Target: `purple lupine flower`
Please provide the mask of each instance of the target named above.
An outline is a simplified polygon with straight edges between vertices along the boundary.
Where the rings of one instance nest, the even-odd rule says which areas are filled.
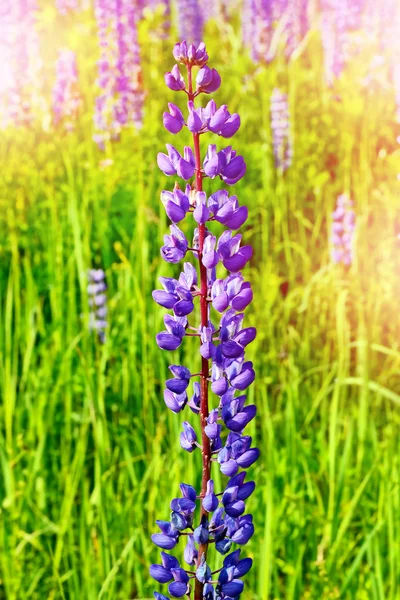
[[[324,66],[325,80],[328,86],[332,86],[334,79],[339,76],[343,68],[343,58],[341,53],[337,47],[337,38],[335,28],[335,24],[333,11],[328,7],[326,2],[324,2],[321,7],[321,33],[323,50]]]
[[[201,41],[203,34],[203,28],[204,26],[203,17],[200,0],[177,0],[178,25],[179,35],[180,39],[184,40],[189,44],[193,44],[197,46]]]
[[[307,0],[244,0],[242,24],[242,35],[243,45],[250,50],[251,57],[255,62],[264,61],[270,62],[275,56],[279,40],[282,36],[286,42],[285,56],[290,58],[305,36],[309,27],[307,8],[308,4]]]
[[[324,52],[324,63],[325,77],[327,84],[331,86],[335,78],[339,77],[342,72],[345,65],[351,57],[352,51],[351,33],[360,26],[363,7],[366,0],[322,0],[321,5],[321,25],[322,41]]]
[[[217,91],[221,83],[221,79],[218,73],[215,69],[211,69],[206,65],[199,70],[196,79],[196,92],[211,93]]]
[[[173,55],[176,61],[180,64],[188,66],[195,66],[202,67],[206,64],[208,60],[208,56],[204,42],[200,42],[197,46],[193,44],[184,41],[175,44],[173,51]]]
[[[177,175],[183,179],[188,180],[192,178],[195,170],[195,161],[193,152],[190,147],[185,147],[182,156],[172,145],[168,144],[166,145],[168,154],[162,153],[158,153],[157,158],[157,162],[160,169],[168,176]]]
[[[328,85],[331,86],[335,78],[339,77],[343,70],[345,63],[345,59],[347,35],[346,24],[347,0],[339,0],[334,2],[331,0],[323,0],[321,7],[321,23],[322,43],[324,51],[324,61],[325,79]]]
[[[228,22],[229,18],[239,9],[239,2],[236,0],[202,0],[200,4],[203,18],[203,22],[206,23],[211,19],[215,19],[221,22]]]
[[[153,292],[154,301],[173,313],[164,315],[165,329],[156,336],[158,347],[175,352],[190,335],[198,339],[201,372],[193,375],[185,366],[174,364],[169,367],[173,376],[165,381],[164,402],[173,413],[180,414],[187,406],[198,417],[197,422],[183,421],[179,444],[189,453],[201,451],[203,477],[200,494],[189,484],[181,484],[181,497],[172,499],[170,521],[156,521],[161,533],[152,534],[153,543],[164,550],[172,550],[184,535],[185,542],[184,559],[194,569],[188,573],[175,558],[161,551],[161,563],[151,565],[150,573],[157,582],[168,584],[168,593],[174,597],[186,596],[195,600],[238,599],[244,588],[242,578],[252,566],[251,559],[242,558],[239,548],[228,554],[233,545],[245,545],[254,533],[253,517],[246,513],[245,502],[255,490],[255,482],[245,481],[246,471],[259,457],[259,451],[244,430],[256,415],[256,405],[248,404],[245,391],[255,378],[253,364],[245,358],[246,348],[256,337],[256,328],[244,326],[244,310],[252,301],[252,291],[241,272],[252,256],[252,247],[242,244],[242,235],[237,232],[247,219],[248,210],[224,189],[217,190],[208,196],[203,189],[203,178],[219,179],[231,186],[244,175],[246,170],[244,159],[229,147],[218,150],[216,145],[210,143],[202,162],[199,141],[201,135],[213,133],[222,137],[232,137],[240,125],[239,114],[230,114],[226,105],[217,108],[213,99],[203,108],[195,106],[195,98],[201,93],[211,93],[219,88],[221,81],[217,71],[207,66],[208,57],[204,44],[196,46],[182,42],[175,46],[173,54],[177,63],[165,78],[166,86],[175,92],[185,91],[189,97],[187,115],[171,102],[163,117],[164,127],[175,136],[185,127],[192,133],[194,150],[189,145],[181,152],[168,143],[166,153],[159,153],[157,159],[160,170],[168,176],[176,176],[188,182],[183,190],[176,182],[173,191],[162,190],[161,200],[172,223],[161,250],[163,259],[173,264],[185,259],[184,267],[178,278],[160,277],[162,288]],[[208,548],[211,542],[217,553],[226,556],[216,579],[207,561]],[[216,459],[214,464],[228,479],[222,490],[215,490],[211,469],[211,455]],[[186,236],[177,224],[187,219],[190,214],[193,218],[193,241],[190,247]],[[197,298],[200,304],[200,323],[189,325],[188,317],[193,313]],[[214,221],[224,226],[225,230],[218,238],[212,231]],[[226,278],[216,278],[216,268],[219,263],[228,271]],[[220,314],[218,323],[211,322],[210,303]],[[169,600],[162,593],[153,592],[157,600]],[[200,381],[193,380],[193,395],[188,394],[190,381],[198,377]],[[186,67],[188,83],[184,77],[178,66]],[[192,70],[198,68],[194,89]],[[187,258],[193,255],[196,267]]]
[[[232,185],[238,182],[244,175],[246,171],[246,165],[242,156],[236,154],[236,152],[229,146],[221,151],[217,152],[216,145],[209,145],[203,164],[204,171],[207,176],[211,178],[218,176],[228,185]]]
[[[225,104],[218,108],[212,99],[204,108],[194,108],[193,102],[188,103],[189,116],[186,122],[180,109],[175,105],[171,103],[168,104],[169,111],[163,113],[163,120],[164,126],[170,133],[175,134],[179,133],[185,125],[191,133],[203,133],[210,131],[219,135],[225,138],[230,138],[237,132],[240,126],[240,116],[236,113],[231,114]]]
[[[252,48],[254,29],[254,24],[256,12],[256,0],[244,0],[243,4],[242,13],[242,41],[245,48],[250,49]]]
[[[291,166],[293,153],[292,142],[290,132],[290,116],[287,95],[282,92],[277,88],[274,88],[271,98],[271,126],[273,150],[276,169],[282,169],[283,172]]]
[[[81,102],[81,98],[78,88],[78,76],[75,53],[70,49],[60,50],[56,66],[56,80],[53,89],[53,105],[54,121],[57,125],[63,119],[66,130],[70,130],[75,126],[73,122],[77,115]]]
[[[142,126],[144,93],[143,89],[139,47],[137,35],[137,25],[140,13],[135,4],[128,0],[96,0],[95,11],[100,49],[100,58],[98,62],[98,76],[97,83],[101,90],[100,95],[96,98],[94,122],[96,131],[94,139],[102,149],[106,140],[118,138],[121,129],[128,125],[134,125],[137,130]]]
[[[342,263],[347,266],[351,265],[353,261],[353,244],[356,219],[354,210],[352,209],[353,203],[350,199],[347,194],[341,194],[337,199],[336,209],[332,214],[332,235],[331,239],[332,245],[332,250],[331,255],[333,263]]]
[[[89,319],[89,329],[97,333],[100,341],[103,343],[105,342],[105,331],[107,327],[107,297],[105,293],[107,287],[105,281],[105,272],[101,269],[89,269],[87,273],[88,279],[87,294],[88,292],[90,310]]]
[[[122,126],[132,123],[138,130],[142,127],[143,113],[143,102],[144,98],[142,80],[142,73],[140,63],[140,48],[139,50],[137,27],[138,17],[135,5],[131,0],[117,0],[117,15],[118,19],[117,32],[117,37],[118,51],[116,87],[115,88],[118,100],[114,108],[114,119]]]
[[[4,125],[13,124],[18,126],[31,124],[33,118],[43,107],[43,98],[39,83],[41,79],[40,75],[42,67],[39,44],[39,39],[36,27],[36,18],[38,10],[37,0],[3,0],[0,10],[0,47],[2,59],[2,77],[1,86],[4,96],[1,100],[4,105],[3,119]]]
[[[365,3],[365,0],[341,0],[331,5],[336,7],[337,25],[338,31],[346,31],[355,30],[359,28],[361,24],[361,18]],[[324,0],[325,3],[330,0]]]
[[[180,275],[179,280],[171,278],[159,277],[165,290],[157,290],[153,291],[153,299],[160,305],[168,309],[172,309],[175,315],[179,317],[188,315],[194,310],[193,295],[193,291],[197,290],[197,273],[194,268],[190,263],[185,263],[184,268],[184,272]],[[169,255],[169,262],[174,262]],[[169,240],[171,236],[167,236]],[[162,255],[165,255],[163,250]],[[179,255],[182,253],[179,250]]]
[[[98,63],[98,75],[97,84],[101,90],[100,94],[96,99],[94,120],[95,128],[97,132],[94,136],[94,140],[103,148],[105,140],[110,137],[110,117],[114,100],[115,66],[116,62],[115,39],[115,24],[116,0],[96,0],[95,7],[95,14],[97,23],[99,44],[100,48],[100,57]]]
[[[296,50],[306,35],[309,29],[308,6],[309,5],[308,0],[286,0],[285,5],[285,9],[287,17],[286,28],[287,39],[286,44],[286,55],[289,59],[295,50]]]
[[[250,50],[251,58],[256,62],[269,60],[269,54],[273,31],[273,23],[274,17],[272,0],[245,0],[243,6],[242,37],[244,46]]]

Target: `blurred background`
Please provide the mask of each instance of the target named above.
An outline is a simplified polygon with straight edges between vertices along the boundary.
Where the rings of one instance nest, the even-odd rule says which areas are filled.
[[[199,457],[182,453],[178,442],[182,419],[166,410],[162,395],[169,357],[157,348],[154,335],[162,329],[163,310],[151,300],[158,276],[178,273],[161,260],[159,249],[168,226],[159,193],[173,185],[156,167],[156,155],[172,138],[161,126],[167,102],[185,102],[164,86],[163,74],[173,66],[172,47],[180,39],[206,42],[211,64],[222,76],[222,87],[213,97],[243,118],[233,146],[247,161],[247,174],[234,189],[251,214],[243,238],[256,249],[245,277],[252,282],[255,297],[247,323],[258,327],[258,336],[249,351],[258,375],[249,397],[258,405],[258,417],[248,428],[263,454],[251,473],[258,486],[248,505],[257,531],[245,551],[256,563],[246,580],[245,600],[337,599],[394,600],[400,598],[400,175],[400,12],[398,0],[243,0],[164,0],[0,0],[0,599],[149,599],[154,588],[147,569],[159,554],[149,540],[157,519],[168,519],[168,499],[177,493],[180,481],[195,484],[200,480]],[[98,301],[88,288],[88,269],[104,270],[107,289]],[[195,365],[189,343],[174,354],[177,364]]]

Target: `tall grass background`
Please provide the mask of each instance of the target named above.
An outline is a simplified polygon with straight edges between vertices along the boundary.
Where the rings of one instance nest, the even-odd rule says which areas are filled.
[[[244,595],[247,600],[337,599],[394,600],[400,599],[400,282],[400,213],[394,94],[386,70],[368,87],[360,85],[373,53],[366,47],[331,89],[324,84],[319,33],[313,29],[289,63],[279,56],[269,65],[253,65],[242,50],[238,25],[211,23],[207,25],[206,40],[212,64],[222,73],[223,85],[214,98],[242,116],[242,126],[233,144],[249,164],[247,175],[236,187],[240,202],[248,205],[250,217],[244,239],[256,249],[246,276],[253,283],[255,299],[247,322],[258,327],[258,336],[250,351],[258,377],[249,398],[258,405],[258,417],[249,428],[262,454],[252,473],[258,487],[248,505],[255,518],[256,533],[245,552],[255,560]],[[146,96],[144,128],[139,132],[124,130],[120,140],[100,152],[92,141],[92,112],[97,50],[92,18],[67,17],[68,23],[57,18],[48,5],[39,24],[49,65],[55,57],[56,39],[77,50],[85,107],[73,133],[38,127],[2,130],[0,140],[0,556],[0,597],[9,600],[46,599],[103,600],[151,597],[153,588],[147,568],[158,556],[149,539],[157,518],[168,518],[168,500],[176,494],[181,481],[194,484],[200,480],[199,457],[181,452],[178,441],[181,418],[168,412],[161,397],[169,360],[155,345],[155,334],[162,328],[162,310],[150,299],[159,275],[177,271],[160,260],[159,247],[168,224],[158,194],[172,185],[156,168],[155,155],[170,138],[161,125],[162,110],[174,96],[163,84],[163,72],[172,66],[171,41],[156,38],[159,15],[146,18],[140,29]],[[330,216],[339,193],[350,193],[357,213],[356,259],[350,270],[329,263]],[[273,167],[268,103],[275,85],[289,93],[295,155],[294,164],[284,176]],[[107,276],[110,325],[105,345],[100,345],[87,329],[86,268],[103,267]],[[173,358],[183,364],[196,365],[195,342],[189,340]]]

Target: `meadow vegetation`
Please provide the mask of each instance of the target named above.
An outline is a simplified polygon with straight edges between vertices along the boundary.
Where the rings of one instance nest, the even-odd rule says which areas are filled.
[[[320,35],[312,30],[289,62],[278,56],[270,65],[254,65],[240,47],[239,25],[208,23],[205,38],[208,51],[224,82],[215,99],[243,117],[235,143],[248,164],[248,174],[235,188],[250,215],[244,238],[256,250],[246,273],[255,293],[248,324],[258,326],[258,336],[248,352],[258,374],[249,398],[257,397],[258,419],[248,427],[262,453],[253,473],[257,488],[249,503],[257,529],[247,551],[255,563],[247,578],[246,600],[344,599],[393,600],[400,599],[400,259],[399,152],[396,135],[394,94],[385,68],[363,86],[373,54],[360,53],[330,89],[324,84]],[[150,540],[156,518],[182,480],[192,484],[200,479],[199,461],[177,450],[181,419],[165,410],[162,395],[168,359],[155,345],[155,334],[162,329],[163,312],[150,298],[158,276],[177,273],[173,265],[163,264],[158,250],[167,224],[159,193],[171,185],[156,167],[156,154],[170,138],[160,122],[166,100],[175,102],[161,77],[171,64],[171,43],[154,35],[158,15],[140,25],[145,94],[145,122],[140,132],[127,129],[101,152],[91,139],[96,48],[89,24],[73,25],[62,33],[71,48],[77,49],[84,107],[72,133],[55,127],[7,128],[0,135],[0,597],[9,600],[150,598],[154,587],[147,570],[158,554]],[[330,263],[330,218],[338,195],[345,192],[353,199],[357,220],[354,264],[349,268]],[[294,148],[293,165],[283,174],[273,167],[269,100],[276,85],[288,92]],[[104,267],[108,286],[109,326],[103,346],[89,330],[86,270]],[[196,353],[189,342],[176,352],[177,364],[193,365]]]

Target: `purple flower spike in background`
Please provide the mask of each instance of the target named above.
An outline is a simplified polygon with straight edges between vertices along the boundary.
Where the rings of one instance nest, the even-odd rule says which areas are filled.
[[[98,76],[97,83],[101,91],[96,99],[94,121],[96,133],[93,138],[102,150],[106,140],[117,139],[122,129],[127,126],[134,126],[137,130],[142,127],[144,93],[143,89],[137,28],[140,12],[131,0],[95,0],[95,14],[97,22],[100,51],[100,57],[98,63]]]
[[[104,344],[105,338],[105,331],[107,327],[107,298],[105,292],[107,288],[105,281],[105,272],[101,269],[90,269],[87,274],[88,276],[88,282],[87,291],[89,299],[90,312],[89,315],[89,329],[93,331],[97,332],[100,341]]]
[[[287,34],[286,51],[287,58],[290,58],[295,50],[296,50],[301,43],[307,33],[309,28],[308,10],[309,0],[285,0],[285,18],[287,18],[287,23],[286,30]],[[333,0],[336,2],[341,0]]]
[[[36,26],[39,13],[39,5],[37,0],[1,0],[0,5],[0,55],[1,59],[0,76],[0,127],[7,126],[11,124],[18,126],[27,126],[32,124],[37,114],[42,112],[46,103],[42,93],[42,88],[40,84],[43,80],[43,63],[40,51],[39,36]]]
[[[188,182],[183,188],[176,182],[172,191],[162,190],[161,201],[172,224],[160,252],[164,260],[173,264],[186,260],[179,278],[160,277],[162,288],[153,292],[154,301],[172,313],[164,316],[165,329],[156,335],[156,343],[162,350],[175,351],[183,344],[198,344],[199,373],[193,374],[184,366],[173,363],[169,368],[173,376],[165,382],[164,403],[175,415],[185,410],[187,405],[195,416],[183,421],[179,442],[183,450],[201,457],[201,486],[198,493],[191,485],[181,484],[181,497],[172,499],[170,521],[156,521],[161,532],[153,534],[152,540],[160,549],[171,550],[184,539],[184,560],[192,569],[186,570],[175,557],[161,551],[161,563],[151,565],[150,574],[158,583],[167,584],[170,596],[178,598],[184,596],[193,600],[237,600],[245,587],[242,578],[251,568],[251,559],[242,558],[240,549],[233,550],[236,545],[245,545],[254,533],[253,518],[246,511],[245,502],[255,489],[254,481],[245,482],[246,470],[259,458],[259,451],[244,430],[256,415],[256,405],[248,404],[245,392],[255,377],[252,362],[245,359],[246,348],[256,337],[255,327],[244,327],[244,309],[251,303],[253,296],[250,284],[244,280],[241,271],[252,257],[252,246],[242,244],[242,234],[237,232],[247,219],[249,211],[223,188],[208,196],[203,189],[203,179],[207,177],[231,186],[244,177],[246,166],[244,159],[229,146],[218,150],[216,145],[210,143],[202,161],[199,136],[212,133],[224,137],[233,137],[240,125],[240,115],[230,113],[226,105],[218,107],[213,99],[204,107],[196,107],[194,101],[201,93],[210,94],[220,87],[221,79],[217,71],[207,66],[208,57],[204,43],[189,44],[184,41],[175,45],[173,55],[177,63],[164,78],[169,90],[188,94],[187,114],[170,102],[163,118],[165,129],[175,136],[185,127],[192,133],[193,147],[186,146],[182,154],[173,146],[167,143],[167,153],[160,152],[157,157],[158,166],[165,175],[178,177]],[[185,219],[190,219],[194,238],[191,247],[180,226]],[[212,466],[228,478],[222,489],[215,489]],[[207,561],[216,562],[210,553],[226,555],[219,569],[213,573]],[[196,302],[200,303],[200,321],[189,326],[189,317],[194,311]],[[169,596],[154,592],[156,600],[169,600]],[[226,230],[213,232],[214,222]]]
[[[326,81],[329,86],[333,85],[334,79],[340,76],[345,66],[350,60],[359,50],[359,43],[354,43],[352,36],[356,30],[360,27],[365,0],[322,0],[321,5],[321,19],[322,41],[324,52],[325,74]],[[372,16],[372,12],[368,9],[365,13],[365,17]],[[379,20],[376,18],[375,26]],[[375,6],[381,6],[377,2]],[[385,6],[391,2],[381,5]],[[389,23],[390,19],[386,21]]]
[[[274,88],[271,98],[271,124],[273,151],[276,168],[285,171],[291,166],[293,153],[292,142],[290,132],[290,119],[288,101],[287,95],[281,92],[278,88]]]
[[[116,90],[118,101],[114,108],[114,120],[122,126],[132,124],[137,129],[142,128],[143,112],[143,103],[144,97],[142,85],[142,74],[140,62],[140,53],[137,28],[138,16],[136,7],[132,0],[117,0],[117,7],[118,23],[117,27],[118,39],[118,50]]]
[[[337,199],[336,209],[332,214],[332,235],[331,239],[332,245],[332,249],[331,256],[334,263],[341,263],[347,266],[351,265],[353,261],[353,244],[356,221],[355,213],[352,207],[353,203],[346,194],[342,194]]]
[[[81,97],[78,90],[78,76],[75,53],[67,49],[59,52],[56,68],[56,80],[53,89],[53,107],[54,119],[55,125],[64,120],[64,125],[67,130],[73,129],[75,120],[81,104]]]
[[[243,8],[242,31],[242,36],[245,47],[250,49],[251,57],[255,62],[268,60],[268,58],[273,31],[273,3],[269,0],[244,0]]]
[[[187,44],[193,44],[197,46],[201,41],[203,34],[203,29],[204,25],[203,16],[201,8],[202,0],[177,0],[178,27],[179,31],[179,35],[182,40],[186,40]]]

